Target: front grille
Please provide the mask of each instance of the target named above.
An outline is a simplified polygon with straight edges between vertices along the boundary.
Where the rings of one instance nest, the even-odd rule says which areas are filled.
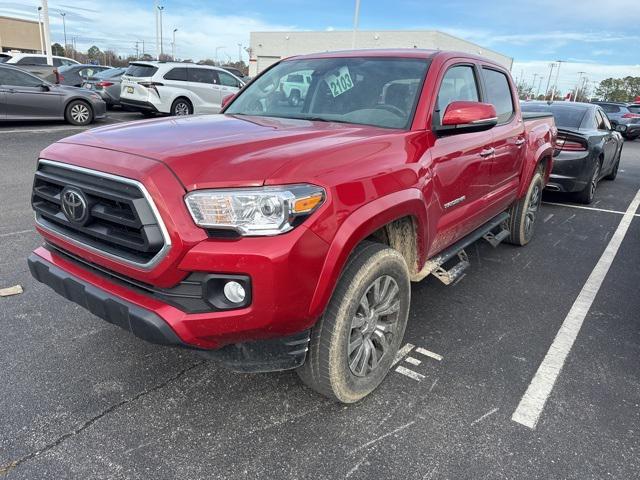
[[[44,228],[88,248],[137,266],[147,267],[159,259],[168,247],[168,240],[148,196],[139,183],[128,179],[81,168],[48,161],[41,160],[36,171],[32,194],[32,206],[36,213],[36,221]],[[79,222],[74,220],[63,208],[63,193],[71,189],[85,199],[87,215]]]

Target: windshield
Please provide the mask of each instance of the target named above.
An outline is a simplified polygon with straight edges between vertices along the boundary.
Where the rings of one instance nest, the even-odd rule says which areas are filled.
[[[332,58],[293,60],[281,62],[247,86],[226,110],[225,114],[265,116],[361,124],[389,128],[405,129],[410,126],[419,94],[428,66],[428,61],[423,59],[411,59],[366,57],[362,58]]]
[[[98,78],[103,79],[112,78],[120,76],[125,72],[125,68],[113,68],[105,70],[98,72],[94,75],[94,78]]]
[[[579,129],[582,124],[583,119],[589,107],[577,106],[537,104],[529,104],[523,103],[521,105],[521,109],[526,112],[545,112],[550,113],[553,115],[556,125],[561,128]]]

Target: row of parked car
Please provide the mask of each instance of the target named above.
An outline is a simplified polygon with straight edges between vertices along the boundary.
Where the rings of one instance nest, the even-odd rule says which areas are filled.
[[[45,55],[29,54],[0,54],[0,120],[38,120],[63,119],[75,125],[85,125],[105,115],[106,108],[119,106],[148,115],[160,114],[183,115],[198,113],[216,113],[220,111],[223,99],[234,94],[245,85],[246,79],[239,70],[232,67],[219,67],[169,62],[133,62],[126,68],[115,68],[97,65],[84,65],[64,57],[53,57],[53,65],[48,65]]]

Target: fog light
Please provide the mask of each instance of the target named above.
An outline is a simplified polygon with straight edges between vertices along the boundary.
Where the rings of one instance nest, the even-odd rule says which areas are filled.
[[[245,290],[241,284],[235,281],[230,281],[225,284],[223,289],[225,297],[232,303],[240,303],[244,301],[246,296]]]

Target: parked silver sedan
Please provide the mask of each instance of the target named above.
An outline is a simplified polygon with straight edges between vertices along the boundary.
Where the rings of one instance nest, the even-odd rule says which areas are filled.
[[[57,85],[52,84],[21,69],[4,64],[0,64],[0,120],[12,121],[17,120],[46,120],[63,119],[74,125],[88,125],[96,119],[106,117],[106,104],[97,94],[80,88]]]
[[[106,102],[107,107],[120,106],[121,79],[122,75],[126,72],[126,68],[119,67],[121,68],[113,68],[98,73],[86,81],[82,86],[87,89],[95,91]]]

